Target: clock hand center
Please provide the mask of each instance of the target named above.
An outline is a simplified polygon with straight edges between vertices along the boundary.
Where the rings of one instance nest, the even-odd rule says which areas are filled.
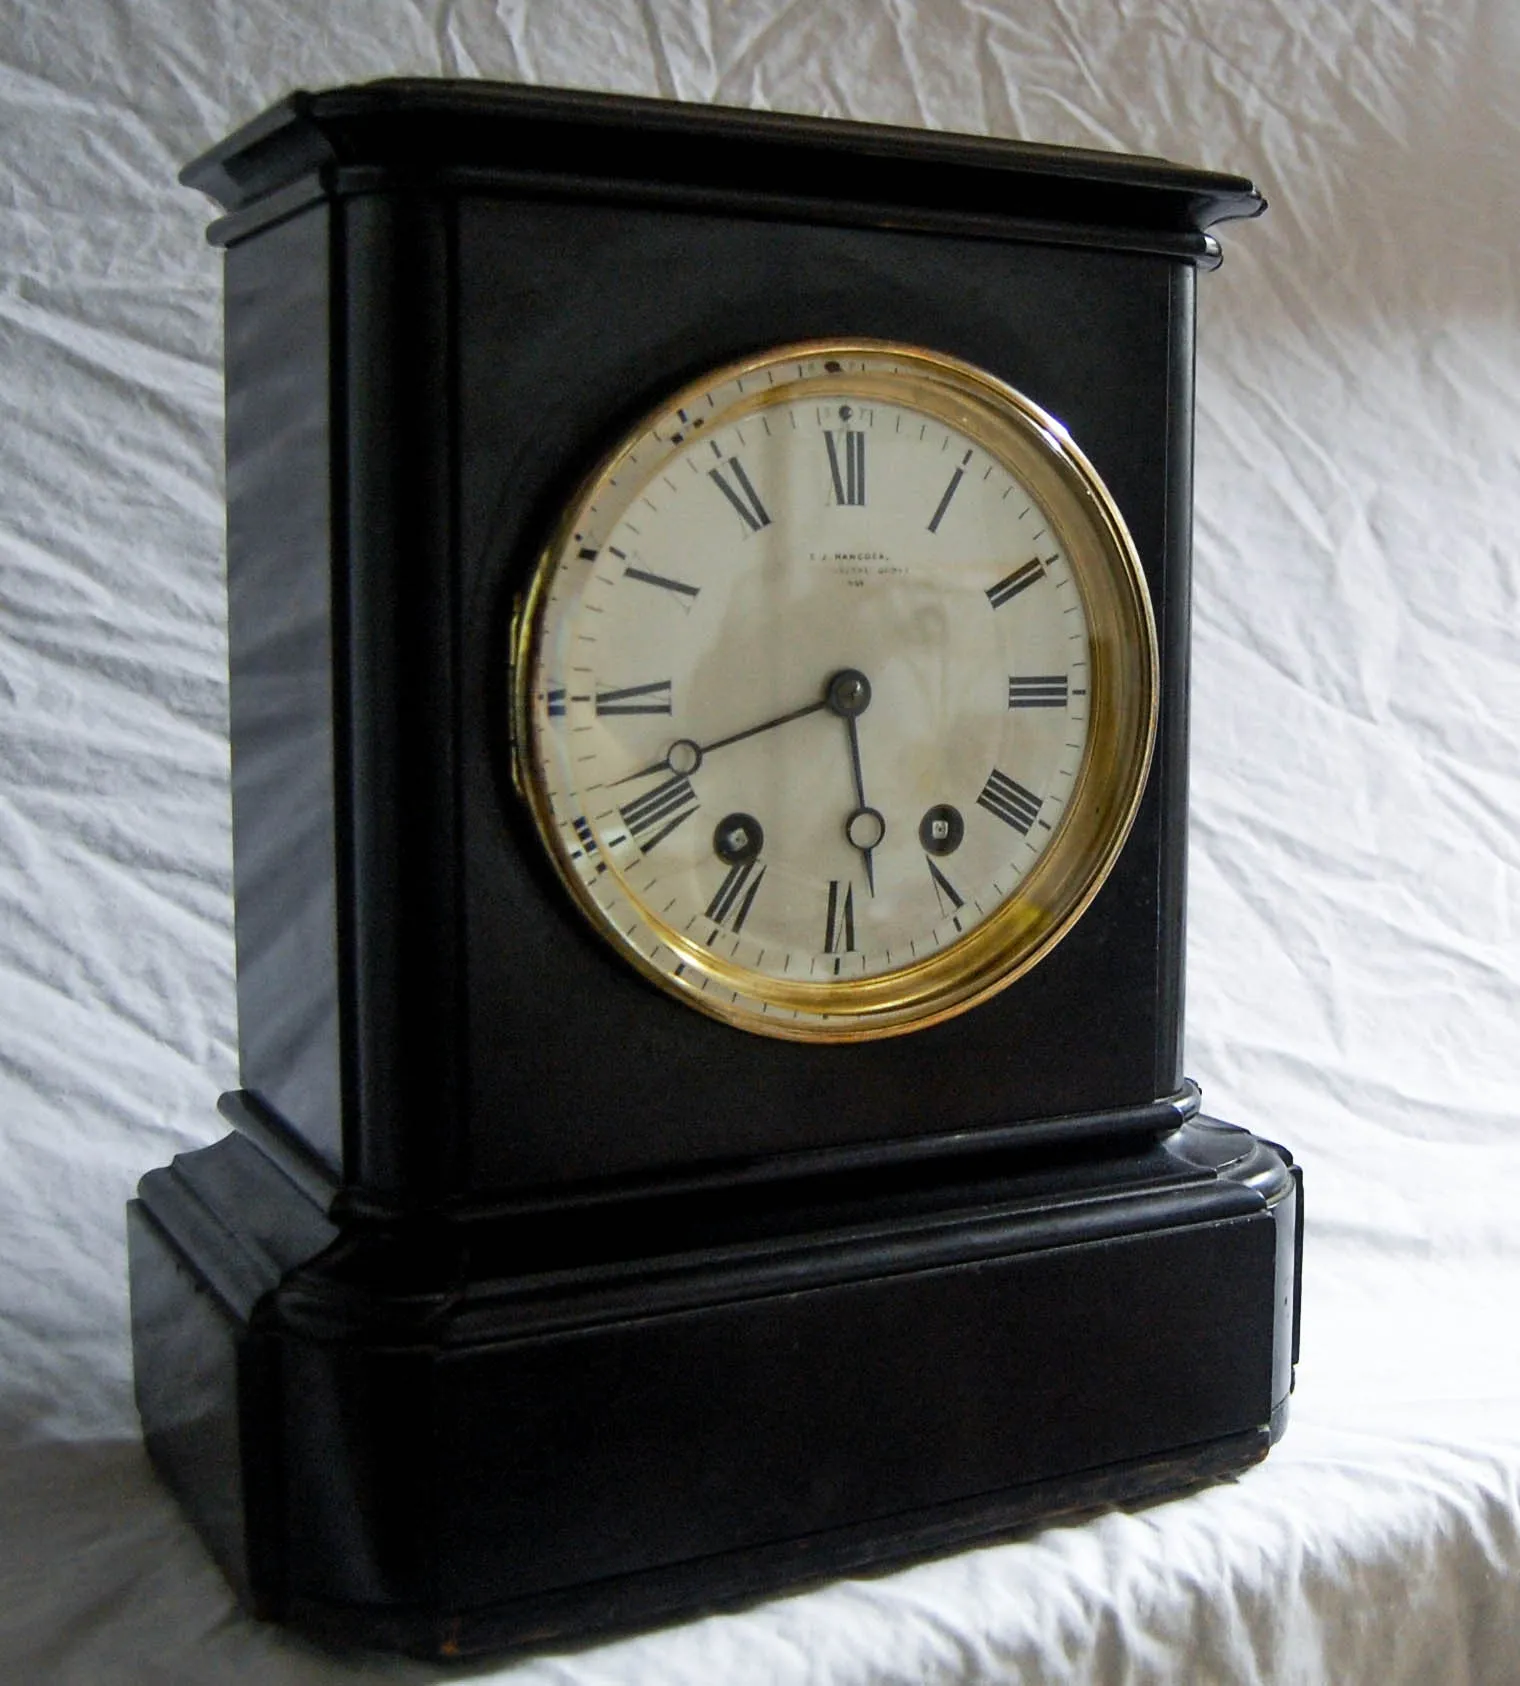
[[[824,700],[831,711],[851,721],[862,714],[870,704],[872,693],[870,681],[864,673],[855,669],[847,668],[838,671],[829,679]]]
[[[850,842],[868,856],[883,840],[886,828],[884,816],[874,808],[862,806],[852,811],[845,823],[846,836]]]

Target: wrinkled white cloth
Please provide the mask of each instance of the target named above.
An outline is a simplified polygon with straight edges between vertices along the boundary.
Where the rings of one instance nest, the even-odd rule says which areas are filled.
[[[1520,8],[1494,0],[668,0],[13,0],[0,17],[0,1610],[0,1679],[33,1685],[437,1679],[421,1665],[332,1658],[240,1615],[134,1440],[122,1208],[141,1172],[222,1133],[212,1107],[236,1072],[226,736],[219,264],[201,236],[212,207],[174,182],[180,164],[291,88],[431,72],[603,88],[1147,152],[1252,175],[1273,205],[1263,222],[1222,228],[1225,268],[1200,280],[1189,1061],[1210,1110],[1289,1144],[1308,1169],[1302,1368],[1290,1434],[1263,1465],[1213,1490],[562,1656],[482,1666],[471,1677],[558,1686],[1019,1682],[1276,1682],[1427,1686],[1520,1681],[1520,554]]]

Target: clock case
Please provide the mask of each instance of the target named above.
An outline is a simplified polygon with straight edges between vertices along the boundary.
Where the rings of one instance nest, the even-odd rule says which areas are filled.
[[[1194,278],[1219,260],[1210,224],[1263,209],[1249,182],[1143,158],[491,84],[405,81],[290,96],[184,171],[229,213],[210,230],[225,255],[230,698],[241,1084],[221,1105],[235,1133],[146,1176],[128,1212],[137,1395],[149,1453],[248,1606],[330,1637],[442,1656],[627,1625],[996,1534],[1034,1520],[1177,1488],[1252,1462],[1282,1429],[1296,1351],[1300,1179],[1286,1151],[1201,1117],[1181,1068]],[[1150,585],[1161,649],[1160,723],[1151,775],[1129,842],[1087,914],[1042,964],[982,1006],[912,1035],[833,1047],[765,1039],[700,1016],[639,980],[587,929],[554,878],[510,781],[508,644],[513,602],[576,481],[630,423],[695,374],[772,345],[827,336],[897,339],[965,358],[1063,419],[1124,510]]]

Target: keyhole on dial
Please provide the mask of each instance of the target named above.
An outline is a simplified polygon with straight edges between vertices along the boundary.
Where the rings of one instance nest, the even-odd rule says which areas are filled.
[[[964,836],[964,821],[958,810],[947,803],[930,807],[922,818],[919,829],[920,844],[929,855],[944,857],[952,853],[960,846]]]
[[[728,815],[718,823],[713,835],[713,849],[718,858],[727,865],[739,865],[755,860],[760,855],[764,842],[763,830],[758,820],[746,813],[735,812]]]

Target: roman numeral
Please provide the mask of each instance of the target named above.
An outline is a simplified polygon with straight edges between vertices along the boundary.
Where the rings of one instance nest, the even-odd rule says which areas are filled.
[[[698,587],[632,566],[624,568],[623,577],[651,585],[690,599],[695,599],[699,591]]]
[[[840,433],[825,431],[825,438],[836,503],[841,506],[864,506],[866,502],[865,485],[865,432],[857,430],[845,430]],[[842,447],[835,441],[842,440]]]
[[[1068,703],[1068,677],[1064,675],[1009,677],[1008,708],[1065,708]]]
[[[678,775],[665,781],[620,810],[621,816],[644,853],[648,853],[697,809],[698,799],[686,776]]]
[[[971,458],[972,452],[968,450],[965,454],[961,463],[955,470],[928,525],[928,532],[937,533],[938,528],[964,475],[965,468]]]
[[[826,931],[825,952],[837,954],[855,949],[855,933],[853,913],[853,886],[844,884],[842,897],[840,880],[831,880],[829,886]]]
[[[731,929],[737,934],[741,931],[767,869],[758,860],[752,859],[735,864],[728,872],[706,910],[706,916],[721,927],[732,917]]]
[[[671,681],[669,679],[617,689],[599,690],[596,695],[595,710],[597,716],[648,715],[670,715],[672,711]]]
[[[995,768],[977,799],[978,804],[1025,836],[1039,813],[1043,799],[1038,797]]]
[[[1044,574],[1044,563],[1036,558],[1017,569],[985,592],[994,610],[998,608],[1024,590],[1036,583]]]
[[[599,874],[606,870],[606,864],[599,856],[598,844],[587,820],[582,815],[573,819],[571,823],[580,847],[571,851],[569,858],[572,862],[584,859]]]
[[[964,904],[964,899],[956,890],[931,857],[925,856],[926,862],[939,899],[942,912],[954,912]],[[948,900],[949,906],[947,910],[945,904]]]
[[[730,457],[726,465],[741,489],[737,492],[718,468],[709,469],[709,476],[720,489],[752,533],[770,524],[770,518],[737,457]]]
[[[549,688],[546,693],[547,714],[551,718],[564,716],[566,712],[566,691],[564,687],[558,688]]]

